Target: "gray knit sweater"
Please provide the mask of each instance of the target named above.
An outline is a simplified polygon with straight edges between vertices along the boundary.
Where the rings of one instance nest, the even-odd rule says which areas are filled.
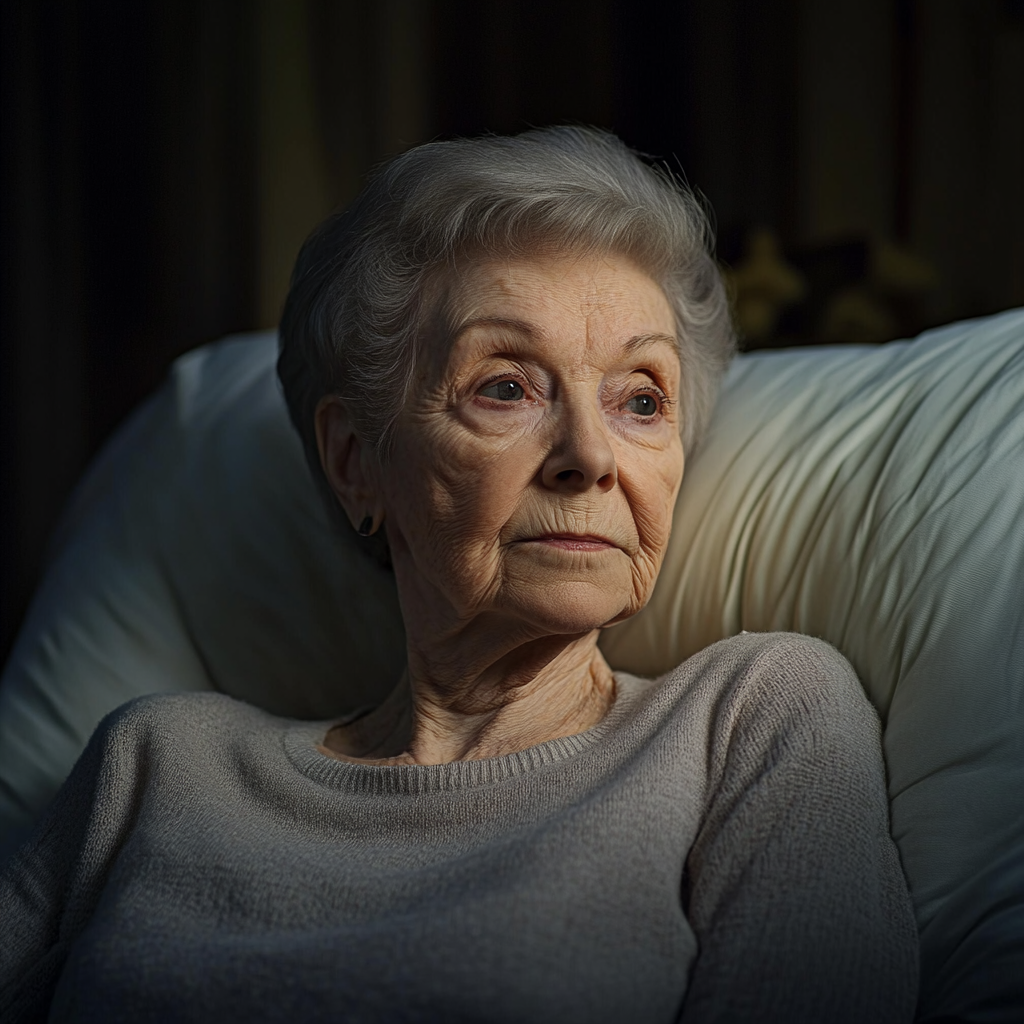
[[[282,720],[220,695],[152,697],[127,704],[103,722],[41,827],[0,878],[0,1020],[80,1021],[321,1021],[524,1022],[907,1021],[913,1017],[917,980],[916,930],[896,851],[890,839],[878,723],[849,665],[826,643],[786,634],[744,635],[713,646],[654,683],[618,673],[616,702],[604,721],[587,732],[493,759],[429,766],[382,767],[338,762],[316,750],[329,724]]]

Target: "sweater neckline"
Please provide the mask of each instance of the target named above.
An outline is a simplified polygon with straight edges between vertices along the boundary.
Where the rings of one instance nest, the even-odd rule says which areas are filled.
[[[584,732],[554,739],[511,753],[489,758],[434,765],[374,765],[340,761],[320,751],[318,746],[337,719],[318,722],[295,722],[284,732],[283,741],[288,758],[304,775],[325,787],[341,791],[373,794],[439,792],[493,784],[539,771],[573,757],[598,744],[623,723],[640,695],[652,685],[652,681],[621,672],[615,672],[616,693],[614,703],[600,722]]]

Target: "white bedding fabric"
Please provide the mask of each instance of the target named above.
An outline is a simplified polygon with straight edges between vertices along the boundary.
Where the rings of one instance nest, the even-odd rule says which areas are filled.
[[[1024,418],[1024,310],[931,331],[915,341],[874,348],[813,349],[742,356],[729,373],[708,441],[687,467],[670,550],[652,603],[639,617],[608,632],[602,645],[614,667],[643,674],[663,671],[698,649],[741,630],[794,630],[827,638],[850,658],[884,719],[893,830],[910,883],[922,939],[922,1017],[945,1014],[988,1020],[1016,1020],[1024,1011]],[[286,416],[273,371],[277,339],[268,333],[224,340],[179,359],[166,386],[123,428],[80,487],[56,540],[53,559],[0,684],[0,837],[10,846],[51,797],[101,716],[139,693],[217,689],[283,714],[321,719],[375,699],[403,661],[402,632],[391,577],[330,531]]]

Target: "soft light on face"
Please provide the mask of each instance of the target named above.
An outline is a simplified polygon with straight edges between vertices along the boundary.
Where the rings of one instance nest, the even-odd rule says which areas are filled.
[[[632,615],[647,602],[660,567],[683,469],[678,404],[680,373],[672,311],[660,287],[626,259],[610,256],[477,261],[460,274],[444,299],[456,325],[447,337],[432,339],[396,429],[392,457],[379,472],[387,532],[408,625],[416,617],[465,622],[481,616],[516,620],[529,634],[583,633]]]

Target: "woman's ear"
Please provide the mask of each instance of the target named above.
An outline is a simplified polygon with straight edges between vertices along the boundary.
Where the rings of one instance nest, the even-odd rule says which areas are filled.
[[[344,510],[353,528],[362,533],[367,532],[366,519],[372,520],[369,532],[374,532],[383,521],[384,512],[375,473],[376,459],[355,431],[350,414],[341,399],[336,396],[325,396],[318,403],[315,413],[315,429],[321,465],[331,489]]]

